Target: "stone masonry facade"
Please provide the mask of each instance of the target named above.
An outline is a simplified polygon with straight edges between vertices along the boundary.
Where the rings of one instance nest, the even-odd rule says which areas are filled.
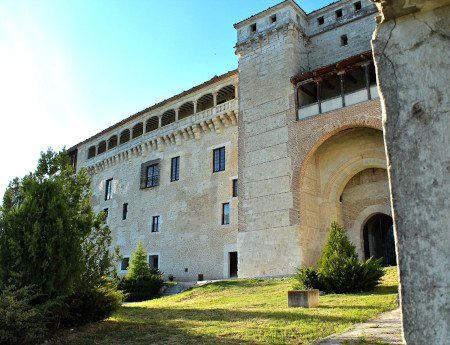
[[[126,261],[140,240],[148,252],[150,264],[178,280],[217,279],[232,277],[278,276],[292,274],[300,265],[316,265],[332,220],[338,220],[347,230],[361,257],[365,256],[363,230],[367,221],[376,214],[391,215],[381,119],[381,110],[370,50],[370,39],[375,26],[376,7],[368,0],[354,1],[342,0],[307,15],[293,0],[287,0],[234,25],[237,31],[236,55],[239,59],[238,69],[217,77],[127,118],[68,150],[78,168],[85,167],[92,176],[93,202],[96,211],[107,210],[107,222],[112,230],[114,245],[118,245],[125,260],[118,264],[121,272],[126,273]]]

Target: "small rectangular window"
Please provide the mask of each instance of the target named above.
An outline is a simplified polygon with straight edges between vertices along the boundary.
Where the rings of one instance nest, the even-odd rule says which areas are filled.
[[[341,18],[343,14],[343,13],[342,9],[339,9],[335,11],[336,17],[337,18]]]
[[[147,167],[146,178],[146,186],[147,188],[157,186],[159,185],[159,164],[154,164]]]
[[[238,179],[233,179],[232,182],[232,195],[233,197],[237,197],[238,195]]]
[[[277,20],[277,15],[275,14],[271,16],[270,19],[270,24],[272,24],[276,22]]]
[[[128,203],[124,203],[123,206],[122,220],[126,220],[127,218],[128,207]]]
[[[318,25],[323,25],[324,23],[324,17],[322,16],[317,18]]]
[[[157,255],[149,255],[149,267],[153,269],[158,269],[159,267],[159,256]]]
[[[160,228],[160,216],[153,216],[152,221],[152,227],[151,231],[154,232],[159,232]]]
[[[225,147],[221,147],[213,150],[213,172],[225,171]]]
[[[250,28],[251,32],[256,32],[257,28],[256,23],[255,23],[251,25]]]
[[[105,201],[108,200],[110,200],[112,196],[112,186],[113,178],[106,180],[105,187]]]
[[[106,207],[103,211],[105,215],[105,219],[104,220],[105,224],[107,223],[107,219],[109,214],[109,209],[107,208]]]
[[[222,206],[222,225],[226,225],[230,224],[230,204],[228,203],[223,203]]]
[[[120,267],[121,271],[123,271],[128,270],[129,266],[129,264],[130,258],[126,257],[124,257],[121,262],[121,266]]]
[[[348,45],[348,39],[347,35],[342,35],[340,38],[341,42],[341,46],[345,46]]]
[[[173,157],[171,160],[171,182],[178,181],[179,179],[179,170],[180,158],[178,155],[177,157]]]
[[[354,3],[354,7],[355,11],[357,11],[361,10],[362,6],[361,5],[361,1],[358,1]]]

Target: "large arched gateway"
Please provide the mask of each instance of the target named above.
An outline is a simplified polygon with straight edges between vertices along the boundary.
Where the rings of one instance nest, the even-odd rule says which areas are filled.
[[[327,237],[331,221],[336,220],[346,229],[350,239],[355,245],[361,259],[365,256],[365,241],[361,229],[364,224],[373,224],[367,221],[367,215],[373,214],[374,210],[383,211],[389,208],[389,191],[383,142],[382,131],[371,128],[351,128],[339,132],[330,137],[317,147],[304,166],[303,176],[300,188],[300,233],[303,264],[312,265],[316,264],[319,258],[325,241]]]

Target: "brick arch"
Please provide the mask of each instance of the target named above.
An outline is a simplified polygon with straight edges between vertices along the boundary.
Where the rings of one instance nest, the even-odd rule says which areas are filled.
[[[316,239],[319,237],[325,239],[327,234],[325,223],[330,219],[341,221],[342,211],[339,207],[339,197],[349,180],[358,173],[368,168],[386,168],[386,160],[383,149],[379,146],[369,147],[354,147],[347,152],[354,152],[345,159],[340,158],[329,166],[333,170],[328,170],[327,177],[316,185],[317,191],[310,195],[311,185],[305,186],[305,175],[313,161],[314,155],[326,141],[348,129],[375,129],[378,133],[376,141],[380,141],[380,132],[379,120],[370,125],[366,123],[354,124],[349,124],[327,129],[321,129],[322,135],[308,148],[302,148],[306,153],[304,159],[298,163],[298,168],[293,171],[293,183],[297,182],[293,187],[294,207],[290,216],[298,218],[291,218],[292,225],[297,224],[301,233],[301,239],[300,243],[302,254],[302,263],[308,265],[314,265],[322,246],[321,240]],[[317,176],[321,175],[319,171]]]
[[[365,116],[357,117],[352,116],[343,121],[340,119],[338,124],[335,123],[332,125],[320,127],[310,135],[318,138],[313,144],[303,148],[302,151],[307,153],[297,161],[294,160],[293,164],[291,184],[291,189],[294,194],[292,211],[290,213],[290,219],[291,225],[297,224],[298,225],[300,221],[300,211],[299,199],[297,196],[301,189],[306,169],[311,158],[320,146],[326,141],[335,135],[347,129],[366,128],[374,129],[382,131],[382,125],[380,117],[369,117]]]
[[[293,173],[293,182],[294,180],[298,181],[298,186],[301,186],[304,177],[305,171],[310,159],[315,153],[320,146],[326,141],[335,135],[345,130],[350,129],[365,128],[369,128],[378,130],[382,131],[381,123],[380,123],[379,119],[373,118],[367,119],[352,123],[339,126],[335,126],[327,131],[327,128],[323,128],[319,134],[320,135],[319,139],[315,141],[313,145],[307,149],[307,153],[301,163],[299,169],[295,169]]]

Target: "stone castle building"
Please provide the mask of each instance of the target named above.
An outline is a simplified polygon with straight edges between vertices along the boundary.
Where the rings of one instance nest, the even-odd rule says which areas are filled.
[[[132,252],[140,240],[149,254],[149,263],[177,280],[217,279],[231,277],[273,276],[291,274],[301,265],[317,264],[332,220],[338,220],[347,230],[361,257],[384,257],[385,264],[396,264],[384,144],[381,128],[381,110],[370,43],[377,11],[369,0],[341,0],[307,15],[293,0],[287,0],[234,25],[237,32],[236,54],[239,58],[239,68],[217,77],[137,113],[74,146],[69,152],[77,168],[85,167],[92,176],[93,202],[96,211],[105,210],[114,240],[124,257],[118,268],[125,273]]]

